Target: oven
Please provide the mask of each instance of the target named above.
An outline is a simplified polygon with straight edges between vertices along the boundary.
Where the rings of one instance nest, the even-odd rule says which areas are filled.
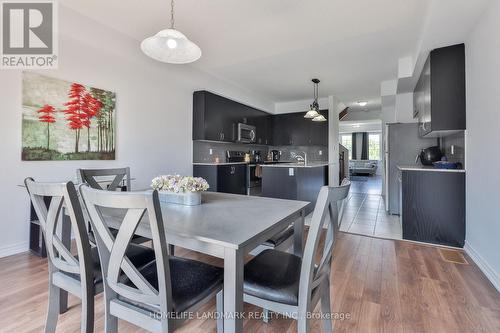
[[[238,140],[236,141],[243,143],[254,143],[256,140],[256,127],[254,126],[249,125],[241,123],[238,123]]]
[[[262,170],[261,166],[258,164],[249,164],[247,167],[247,195],[258,196],[262,195],[262,180],[261,176]]]

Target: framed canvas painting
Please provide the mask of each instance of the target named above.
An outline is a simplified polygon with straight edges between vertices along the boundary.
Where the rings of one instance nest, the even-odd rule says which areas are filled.
[[[27,161],[70,160],[115,160],[115,132],[116,94],[109,91],[49,77],[30,72],[23,72],[22,85],[22,160]]]

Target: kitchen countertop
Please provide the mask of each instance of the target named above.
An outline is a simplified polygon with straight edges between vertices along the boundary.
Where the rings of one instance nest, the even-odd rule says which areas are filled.
[[[423,166],[415,165],[413,166],[397,166],[399,170],[404,171],[419,171],[440,172],[449,172],[464,173],[467,171],[464,169],[440,169],[430,166]]]
[[[249,164],[251,163],[245,162],[218,162],[220,163],[212,162],[194,162],[193,165],[205,165],[209,166],[214,165],[232,165]]]
[[[296,163],[293,162],[289,163],[272,164],[268,165],[261,165],[264,167],[276,167],[287,168],[294,167],[303,168],[307,168],[322,167],[327,166],[330,164],[327,162],[313,162],[305,164],[301,163]]]

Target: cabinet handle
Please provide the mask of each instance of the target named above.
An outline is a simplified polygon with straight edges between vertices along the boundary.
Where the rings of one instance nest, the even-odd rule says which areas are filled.
[[[235,173],[235,168],[233,165],[231,168],[231,174],[234,175]]]

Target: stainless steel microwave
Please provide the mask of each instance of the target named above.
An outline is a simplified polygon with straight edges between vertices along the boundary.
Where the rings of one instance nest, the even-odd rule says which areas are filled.
[[[256,140],[256,127],[254,126],[249,125],[241,123],[238,123],[238,142],[247,143],[254,143]]]

